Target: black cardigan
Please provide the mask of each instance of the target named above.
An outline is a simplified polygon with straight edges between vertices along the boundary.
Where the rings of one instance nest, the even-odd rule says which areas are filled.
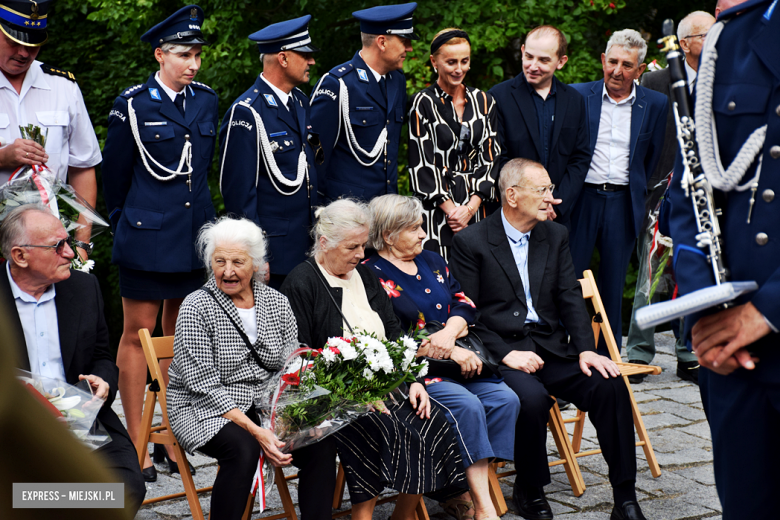
[[[343,330],[343,318],[327,293],[320,277],[321,273],[314,272],[318,268],[314,259],[310,258],[293,269],[286,278],[280,290],[289,300],[293,312],[297,320],[299,341],[313,348],[322,348],[330,337],[343,335],[350,332]],[[394,312],[392,303],[376,277],[361,263],[355,269],[362,279],[370,307],[378,314],[384,325],[387,339],[394,340],[403,334],[400,322]],[[340,308],[342,300],[342,288],[330,288],[329,289]],[[350,323],[353,329],[361,329],[361,323]]]

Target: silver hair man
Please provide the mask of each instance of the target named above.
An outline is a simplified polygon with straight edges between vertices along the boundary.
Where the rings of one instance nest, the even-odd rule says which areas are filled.
[[[644,62],[647,51],[647,43],[638,31],[631,29],[625,29],[613,33],[607,44],[605,54],[609,56],[612,46],[619,46],[628,49],[636,49],[638,54],[638,63],[640,64]]]

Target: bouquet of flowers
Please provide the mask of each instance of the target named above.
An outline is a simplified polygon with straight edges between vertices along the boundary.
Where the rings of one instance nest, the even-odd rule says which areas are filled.
[[[323,348],[315,349],[303,347],[292,352],[279,372],[271,380],[266,387],[260,402],[255,403],[264,428],[271,429],[285,445],[280,451],[286,453],[317,442],[341,429],[363,414],[384,409],[384,401],[401,402],[409,397],[404,392],[406,385],[427,374],[427,361],[417,362],[418,341],[406,335],[395,341],[381,340],[374,334],[358,331],[351,337],[331,337]],[[264,471],[262,454],[253,485],[266,489],[272,484],[273,469],[269,467]]]
[[[54,215],[60,219],[68,233],[80,238],[73,243],[90,254],[92,248],[91,239],[107,229],[109,225],[95,209],[69,185],[61,181],[45,166],[22,166],[15,171],[8,183],[0,187],[0,222],[16,207],[27,204],[40,204],[48,206]],[[46,135],[42,134],[39,127],[30,125],[26,127],[20,127],[23,138],[33,140],[44,146]],[[76,255],[72,261],[72,268],[88,272],[94,265],[94,260],[84,260],[75,249]]]
[[[646,280],[642,286],[637,286],[637,292],[644,296],[649,304],[656,293],[662,294],[673,293],[676,286],[673,275],[672,264],[673,245],[672,239],[659,233],[658,220],[660,208],[666,195],[665,192],[671,179],[671,173],[667,178],[661,181],[654,189],[654,193],[650,197],[654,202],[647,215],[646,223],[646,232],[641,239],[645,241],[646,256],[639,259],[640,279]]]
[[[71,385],[63,381],[31,373],[27,371],[17,369],[17,377],[39,401],[43,403],[83,444],[92,449],[96,449],[110,442],[111,437],[96,418],[106,400],[93,395],[90,384],[84,380],[75,385]]]

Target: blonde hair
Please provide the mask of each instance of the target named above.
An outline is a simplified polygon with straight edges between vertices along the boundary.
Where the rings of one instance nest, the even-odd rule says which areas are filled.
[[[438,56],[441,50],[444,46],[457,45],[463,43],[468,43],[470,48],[471,46],[470,42],[466,39],[462,37],[455,37],[445,43],[431,55]],[[449,27],[438,31],[431,40],[431,44],[441,35],[447,32],[454,31],[461,31],[461,29],[454,27]]]
[[[422,204],[419,199],[395,194],[387,194],[373,199],[369,205],[372,223],[369,238],[369,245],[378,251],[384,250],[388,245],[385,241],[385,234],[389,233],[390,238],[394,241],[402,230],[415,224],[422,217]]]

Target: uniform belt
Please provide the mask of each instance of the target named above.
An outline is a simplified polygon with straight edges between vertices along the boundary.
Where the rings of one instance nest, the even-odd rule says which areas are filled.
[[[623,191],[628,189],[630,185],[626,184],[620,185],[616,184],[604,183],[599,184],[591,183],[584,183],[585,186],[591,188],[596,189],[600,191],[611,192]]]

